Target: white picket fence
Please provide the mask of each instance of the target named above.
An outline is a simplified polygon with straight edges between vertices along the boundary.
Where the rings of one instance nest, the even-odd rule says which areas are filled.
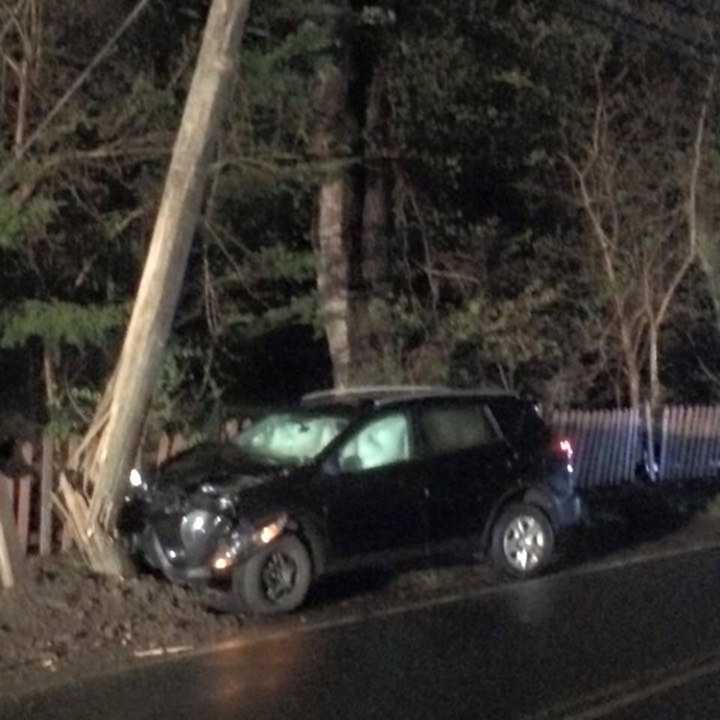
[[[575,410],[559,410],[552,412],[548,420],[550,426],[558,434],[571,440],[574,451],[573,463],[578,487],[584,487],[621,484],[632,479],[641,454],[643,424],[640,411],[636,409],[626,409],[591,411]]]
[[[664,408],[661,423],[661,442],[658,462],[660,482],[670,482],[692,479],[714,479],[719,477],[720,463],[720,406],[673,406]]]
[[[659,416],[652,417],[649,408],[608,410],[604,411],[558,410],[551,412],[547,420],[555,432],[571,439],[575,452],[574,463],[578,487],[611,486],[631,482],[644,473],[650,481],[664,484],[685,481],[720,479],[720,406],[665,406]]]

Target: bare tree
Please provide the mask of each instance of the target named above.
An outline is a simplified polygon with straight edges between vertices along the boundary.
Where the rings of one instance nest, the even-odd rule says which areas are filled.
[[[714,94],[715,72],[698,70],[692,83],[654,62],[652,50],[632,50],[619,62],[605,47],[592,64],[591,101],[567,112],[566,149],[562,159],[570,172],[573,195],[586,220],[587,260],[588,275],[593,275],[608,307],[609,340],[613,338],[619,348],[629,402],[636,407],[645,396],[654,406],[661,401],[660,360],[660,334],[681,283],[698,257],[697,199],[708,142],[707,117]],[[647,376],[647,393],[642,391]]]

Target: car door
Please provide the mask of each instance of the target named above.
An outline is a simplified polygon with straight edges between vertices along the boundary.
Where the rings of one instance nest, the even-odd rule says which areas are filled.
[[[481,531],[494,504],[515,481],[514,453],[503,437],[483,402],[471,399],[425,403],[419,408],[417,418],[418,434],[426,460],[424,466],[425,486],[430,539],[434,541],[448,540]]]
[[[423,480],[417,471],[417,461],[409,416],[403,410],[392,410],[372,417],[345,440],[326,463],[322,482],[326,489],[327,530],[333,554],[344,557],[380,551],[399,549],[424,542],[427,524],[424,512]]]

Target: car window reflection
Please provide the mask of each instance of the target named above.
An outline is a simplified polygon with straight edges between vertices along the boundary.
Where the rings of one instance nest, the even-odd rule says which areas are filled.
[[[339,467],[344,472],[355,472],[382,467],[391,464],[409,460],[410,456],[409,430],[406,416],[402,414],[391,414],[369,423],[347,442],[339,452]]]
[[[297,413],[286,412],[270,414],[244,431],[233,441],[239,448],[260,461],[270,464],[302,465],[313,460],[342,432],[349,422],[348,418],[341,415]]]
[[[434,454],[444,454],[483,446],[493,443],[497,438],[486,416],[482,405],[468,404],[464,406],[436,406],[425,409],[421,415],[420,422],[430,452]]]

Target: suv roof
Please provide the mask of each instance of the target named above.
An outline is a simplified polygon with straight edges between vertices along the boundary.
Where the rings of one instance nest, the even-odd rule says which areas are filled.
[[[443,386],[405,385],[375,385],[328,389],[309,393],[303,396],[301,402],[305,406],[313,406],[333,404],[337,403],[350,405],[369,404],[378,406],[391,402],[429,397],[517,397],[515,394],[499,388],[458,389]]]

